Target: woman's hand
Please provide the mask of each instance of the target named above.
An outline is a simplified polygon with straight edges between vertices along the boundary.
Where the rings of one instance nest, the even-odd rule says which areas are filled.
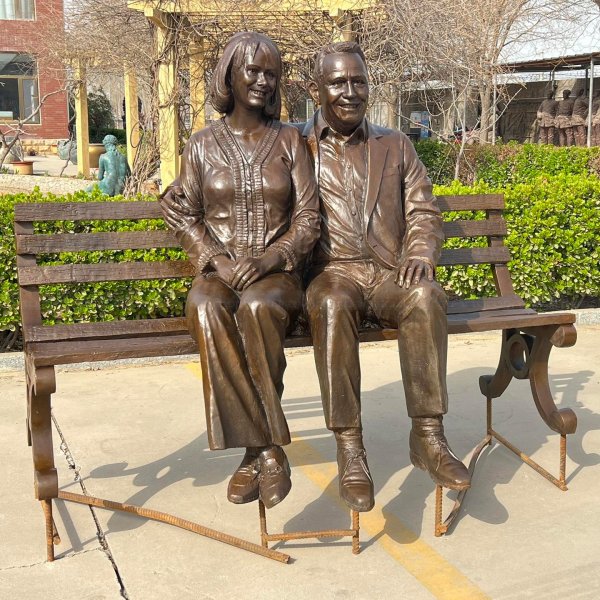
[[[228,285],[232,286],[232,281],[234,273],[234,268],[236,264],[228,257],[224,255],[219,255],[211,258],[211,264],[215,270],[218,278]]]
[[[236,262],[233,271],[233,277],[230,285],[235,289],[239,291],[243,290],[266,275],[283,267],[284,263],[283,257],[278,252],[268,252],[257,258],[245,258]]]

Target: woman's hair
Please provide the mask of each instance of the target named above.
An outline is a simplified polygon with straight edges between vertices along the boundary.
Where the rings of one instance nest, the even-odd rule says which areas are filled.
[[[210,88],[209,101],[217,112],[228,114],[233,110],[234,100],[231,85],[231,72],[234,67],[244,66],[247,56],[253,58],[257,51],[261,46],[274,57],[277,64],[277,81],[275,90],[263,110],[265,115],[270,118],[279,119],[281,110],[281,97],[279,87],[282,69],[280,52],[274,42],[265,35],[254,32],[240,32],[231,37],[227,43],[221,57],[216,66]]]

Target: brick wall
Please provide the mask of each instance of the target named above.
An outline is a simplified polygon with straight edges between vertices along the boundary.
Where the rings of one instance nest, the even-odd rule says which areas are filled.
[[[18,20],[0,20],[0,52],[24,52],[36,55],[35,40],[40,38],[42,34],[40,29],[43,22],[44,31],[51,29],[51,20],[56,21],[56,29],[63,28],[63,0],[36,0],[36,19],[32,21]],[[68,113],[67,96],[66,92],[61,92],[46,99],[41,110],[40,124],[27,125],[26,131],[33,136],[44,139],[59,139],[68,137]],[[60,89],[63,85],[62,65],[44,61],[41,57],[37,62],[39,90],[40,98],[50,92]]]

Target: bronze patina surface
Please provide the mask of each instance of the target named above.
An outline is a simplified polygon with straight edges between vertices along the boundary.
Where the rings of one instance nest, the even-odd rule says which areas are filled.
[[[414,465],[427,470],[437,483],[459,490],[470,486],[470,477],[465,467],[449,450],[442,426],[442,416],[447,410],[446,369],[447,330],[445,293],[433,277],[444,237],[440,210],[432,191],[432,184],[411,142],[403,133],[372,125],[365,117],[369,94],[368,75],[363,52],[355,42],[342,42],[322,48],[316,59],[314,78],[309,90],[322,107],[302,130],[314,159],[319,188],[322,224],[310,271],[306,301],[327,427],[336,433],[341,498],[355,511],[368,511],[374,506],[374,491],[362,439],[358,329],[363,318],[370,318],[385,327],[396,328],[408,414],[412,418],[411,459]]]
[[[180,180],[162,200],[164,215],[198,272],[187,300],[186,312],[191,333],[199,344],[210,449],[246,447],[246,456],[229,485],[229,499],[239,504],[260,498],[268,508],[282,501],[291,487],[289,464],[281,447],[291,442],[281,403],[285,365],[283,342],[302,307],[301,269],[319,234],[318,196],[309,154],[296,128],[279,122],[281,59],[276,45],[268,38],[258,33],[244,32],[231,37],[216,68],[211,87],[211,103],[226,116],[192,135],[184,150]]]

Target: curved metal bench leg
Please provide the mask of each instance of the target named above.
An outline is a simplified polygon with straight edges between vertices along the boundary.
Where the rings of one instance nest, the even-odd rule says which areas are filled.
[[[496,374],[492,376],[481,376],[480,381],[480,389],[487,399],[488,406],[487,415],[487,436],[495,439],[514,453],[537,472],[563,491],[567,489],[566,482],[566,436],[575,432],[577,425],[576,414],[570,409],[558,409],[551,394],[548,373],[548,361],[552,347],[569,347],[575,344],[577,337],[576,329],[572,324],[526,328],[521,332],[517,330],[504,330],[500,362]],[[493,429],[492,418],[491,400],[501,395],[513,377],[519,379],[529,379],[534,402],[541,417],[550,429],[560,434],[559,469],[559,478],[554,476]]]
[[[55,376],[53,367],[36,368],[27,364],[28,429],[29,427],[34,467],[34,486],[36,498],[41,501],[45,516],[47,551],[48,561],[54,560],[54,544],[60,542],[52,516],[52,499],[58,497],[58,477],[54,461],[52,435],[51,396],[55,389]]]

